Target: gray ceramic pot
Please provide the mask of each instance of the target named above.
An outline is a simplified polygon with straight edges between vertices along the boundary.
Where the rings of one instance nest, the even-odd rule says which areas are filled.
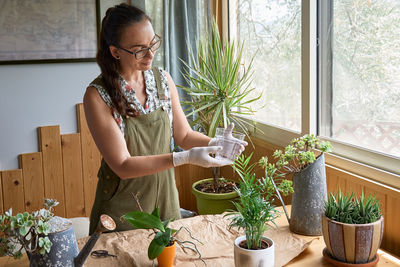
[[[51,267],[61,266],[66,267],[74,267],[74,259],[78,254],[78,249],[75,234],[73,228],[71,224],[66,230],[49,234],[48,237],[53,244],[49,253],[47,253],[44,255],[37,254],[33,255],[28,255],[30,262],[30,267],[44,267],[42,266]]]
[[[293,179],[293,186],[294,192],[292,196],[292,204],[290,221],[289,226],[291,231],[300,234],[313,236],[318,235],[322,235],[322,230],[321,223],[324,206],[324,203],[327,199],[327,190],[324,153],[317,158],[316,161],[298,173],[294,174]]]

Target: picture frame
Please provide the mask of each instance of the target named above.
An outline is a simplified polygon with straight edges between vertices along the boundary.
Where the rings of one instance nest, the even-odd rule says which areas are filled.
[[[100,26],[100,0],[47,0],[43,1],[7,1],[2,5],[0,25],[1,24],[0,30],[0,65],[26,64],[49,63],[82,62],[92,62],[96,61],[97,43]]]

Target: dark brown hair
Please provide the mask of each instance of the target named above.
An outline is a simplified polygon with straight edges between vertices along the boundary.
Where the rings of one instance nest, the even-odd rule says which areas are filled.
[[[99,47],[96,59],[101,71],[103,81],[105,84],[106,89],[118,113],[124,116],[128,115],[133,117],[135,110],[130,105],[128,100],[123,93],[119,80],[119,61],[113,57],[108,46],[113,45],[119,48],[119,44],[123,32],[126,27],[142,21],[146,19],[150,21],[150,18],[140,9],[123,3],[110,8],[106,12],[106,14],[102,21],[99,42]]]

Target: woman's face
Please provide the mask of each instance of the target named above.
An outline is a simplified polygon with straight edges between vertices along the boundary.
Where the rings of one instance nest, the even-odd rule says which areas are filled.
[[[121,39],[119,44],[120,48],[119,48],[114,52],[118,54],[122,70],[126,69],[143,71],[151,69],[152,63],[154,56],[154,52],[150,50],[144,50],[147,52],[144,57],[138,59],[133,55],[123,49],[136,53],[140,50],[147,48],[154,44],[155,34],[152,26],[150,22],[146,19],[140,22],[135,23],[125,28],[122,34]]]

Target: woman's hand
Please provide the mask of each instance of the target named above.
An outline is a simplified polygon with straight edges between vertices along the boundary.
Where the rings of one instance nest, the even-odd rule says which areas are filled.
[[[222,147],[218,146],[210,146],[206,147],[195,147],[189,150],[180,152],[173,152],[173,165],[176,167],[185,164],[190,164],[197,165],[203,167],[218,167],[228,165],[232,165],[233,161],[229,159],[225,158],[214,158],[209,154],[214,154],[218,151],[222,150]]]

